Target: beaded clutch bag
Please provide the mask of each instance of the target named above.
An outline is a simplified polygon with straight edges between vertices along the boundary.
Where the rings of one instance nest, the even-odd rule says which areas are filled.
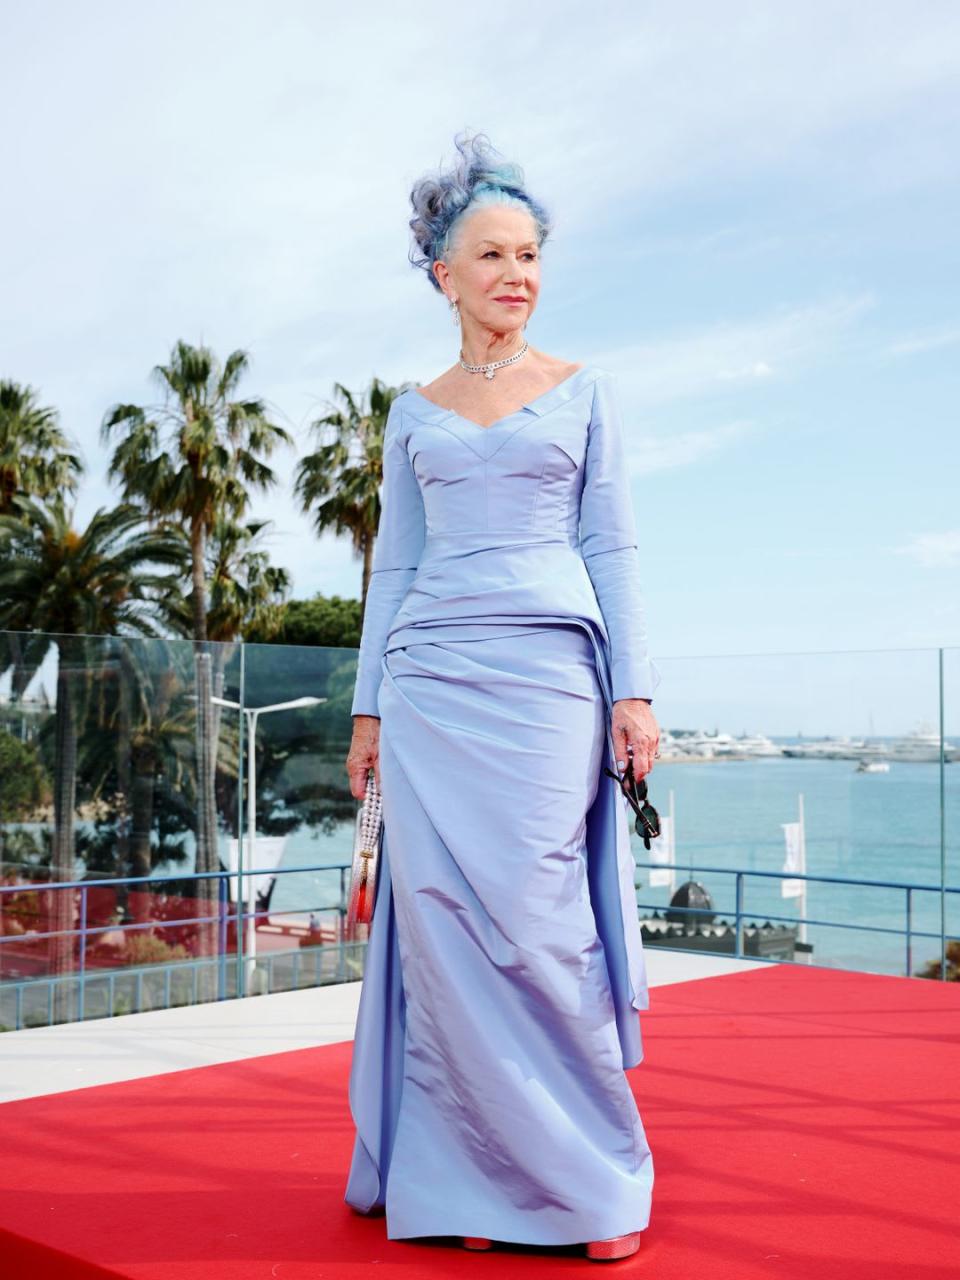
[[[382,833],[382,797],[372,768],[368,774],[365,796],[356,817],[353,857],[346,923],[347,936],[353,936],[356,924],[369,924],[372,919]]]

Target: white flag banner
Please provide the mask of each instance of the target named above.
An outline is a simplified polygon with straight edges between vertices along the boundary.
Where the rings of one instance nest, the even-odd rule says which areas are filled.
[[[257,869],[278,867],[282,859],[287,836],[266,836],[258,835],[256,839],[255,856]],[[254,892],[258,896],[267,892],[276,877],[268,874],[243,875],[243,891],[245,899],[249,901],[251,879],[254,886]],[[236,882],[235,878],[238,867],[238,840],[230,839],[228,845],[228,867],[233,874],[228,881],[231,902],[236,899]],[[248,838],[244,844],[244,860],[245,868],[250,866],[250,843]]]
[[[786,847],[785,861],[782,869],[785,873],[805,874],[805,854],[803,845],[801,823],[796,822],[780,824],[784,830]],[[781,880],[781,893],[784,898],[803,896],[806,881],[792,878]]]
[[[675,850],[672,817],[660,815],[661,835],[652,839],[649,854],[649,861],[657,865],[649,868],[649,887],[666,887],[672,890],[675,888]]]

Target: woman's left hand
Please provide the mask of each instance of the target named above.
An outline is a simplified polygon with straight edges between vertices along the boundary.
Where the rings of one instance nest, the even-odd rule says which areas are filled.
[[[614,701],[612,712],[612,730],[616,753],[617,768],[622,771],[626,766],[628,758],[627,747],[633,747],[633,776],[638,779],[652,771],[655,756],[659,755],[659,728],[649,703],[641,697]]]

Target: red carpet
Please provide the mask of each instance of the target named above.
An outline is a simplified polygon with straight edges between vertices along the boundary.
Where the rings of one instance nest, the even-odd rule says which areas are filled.
[[[643,1021],[647,1060],[630,1072],[653,1151],[656,1175],[652,1219],[639,1254],[621,1262],[593,1263],[574,1250],[499,1245],[492,1253],[470,1254],[444,1240],[386,1241],[383,1220],[357,1216],[341,1200],[352,1143],[346,1091],[351,1045],[347,1043],[10,1103],[2,1108],[3,1159],[0,1198],[0,1272],[5,1280],[99,1280],[116,1276],[161,1280],[333,1280],[340,1277],[543,1276],[570,1272],[652,1276],[660,1280],[748,1280],[752,1277],[805,1277],[809,1280],[938,1280],[960,1275],[960,989],[954,984],[773,965],[751,972],[655,988]]]

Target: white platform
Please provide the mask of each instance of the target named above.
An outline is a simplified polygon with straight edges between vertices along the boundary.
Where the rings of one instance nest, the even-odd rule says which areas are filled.
[[[15,1100],[348,1040],[353,1038],[361,981],[230,1000],[0,1034],[0,1102]],[[644,951],[650,987],[766,967],[770,963],[648,948]]]

